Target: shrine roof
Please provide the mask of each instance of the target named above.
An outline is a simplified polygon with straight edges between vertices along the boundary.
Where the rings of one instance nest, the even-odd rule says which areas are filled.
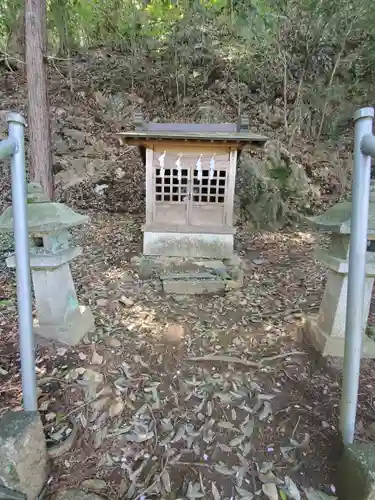
[[[184,123],[163,123],[149,122],[137,127],[135,131],[128,131],[120,132],[116,134],[123,137],[133,144],[140,144],[151,141],[188,141],[224,143],[251,144],[262,145],[269,139],[265,136],[250,132],[239,126],[233,123],[202,124]]]

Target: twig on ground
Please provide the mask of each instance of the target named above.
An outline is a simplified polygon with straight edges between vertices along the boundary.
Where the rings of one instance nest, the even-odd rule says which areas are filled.
[[[0,54],[2,54],[5,58],[6,63],[8,67],[11,71],[13,71],[10,65],[9,64],[8,60],[11,59],[24,66],[25,62],[20,60],[3,50],[0,50]]]
[[[174,462],[174,465],[184,465],[192,467],[198,467],[211,468],[212,466],[211,464],[205,463],[195,462],[191,462],[178,461]]]
[[[291,435],[291,439],[294,439],[295,434],[297,430],[301,417],[302,416],[298,416],[298,419],[296,424],[293,430]]]
[[[266,357],[262,358],[261,363],[263,363],[276,360],[285,358],[290,356],[301,355],[306,355],[306,353],[301,351],[290,351],[292,352],[288,352],[277,355],[271,356]]]
[[[204,485],[202,475],[200,470],[199,473],[199,477],[201,489],[204,495],[206,494],[205,486]]]
[[[158,444],[157,424],[157,422],[152,409],[150,405],[148,405],[154,424],[154,428],[155,440],[153,449],[151,454],[150,455],[151,458],[154,454],[157,448]]]
[[[209,361],[216,362],[233,363],[255,368],[260,368],[261,363],[252,361],[245,360],[237,357],[225,356],[207,355],[200,357],[192,357],[187,359],[187,361],[198,362]]]
[[[225,356],[208,355],[200,357],[191,357],[186,361],[199,362],[208,361],[215,362],[219,362],[239,364],[250,367],[256,368],[260,368],[265,363],[279,359],[282,359],[290,356],[299,355],[306,355],[306,353],[301,351],[292,351],[277,355],[265,357],[258,362],[245,360],[237,357]]]
[[[103,390],[99,391],[97,395],[93,398],[88,401],[85,402],[78,406],[79,407],[74,408],[65,415],[62,416],[61,420],[65,420],[71,416],[72,414],[81,409],[87,406],[91,403],[95,401],[99,397],[103,394],[104,390],[102,389]]]
[[[62,58],[54,56],[49,56],[47,55],[43,57],[47,60],[51,60],[66,61],[70,61],[73,59],[71,58]]]

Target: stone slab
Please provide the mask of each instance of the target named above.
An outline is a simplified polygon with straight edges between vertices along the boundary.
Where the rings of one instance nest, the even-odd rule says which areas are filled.
[[[158,232],[144,231],[143,252],[146,255],[158,255],[174,257],[204,258],[215,259],[231,258],[233,254],[234,240],[233,234],[184,233]]]
[[[338,336],[328,335],[319,328],[317,320],[317,316],[308,318],[302,328],[302,332],[305,339],[319,352],[324,356],[344,357],[345,337],[343,336]],[[364,333],[362,341],[362,351],[361,358],[375,359],[375,342],[366,335]]]
[[[201,280],[210,279],[214,278],[212,273],[204,272],[167,272],[160,275],[160,279],[163,280]]]
[[[42,423],[37,412],[29,412],[22,411],[18,412],[7,412],[0,420],[0,482],[9,489],[21,492],[25,494],[28,500],[35,500],[41,491],[47,478],[47,455],[45,438]]]
[[[206,268],[216,270],[216,269],[220,269],[227,270],[226,266],[222,260],[214,259],[205,259],[203,260],[196,260],[192,261],[198,266],[201,266]]]
[[[338,473],[337,490],[340,500],[375,500],[375,444],[355,443],[344,448],[343,453],[340,463]]]
[[[234,290],[239,290],[241,287],[242,289],[243,284],[239,281],[229,279],[225,281],[225,287],[227,291]]]
[[[152,278],[166,270],[174,269],[179,268],[184,261],[181,257],[170,257],[154,255],[141,255],[141,256],[132,257],[132,261],[135,265],[137,269],[140,280],[147,280]]]
[[[231,275],[228,273],[228,269],[226,265],[220,260],[215,260],[205,259],[203,260],[197,260],[193,261],[194,264],[201,268],[205,268],[209,270],[213,274],[219,276],[223,279],[230,279]]]
[[[166,294],[188,295],[218,294],[225,290],[225,281],[217,278],[212,278],[210,279],[167,279],[163,280],[163,289]]]
[[[244,278],[244,270],[241,268],[236,266],[228,269],[231,279],[239,284],[239,288],[243,286]]]
[[[0,498],[4,499],[5,500],[26,500],[27,497],[24,493],[13,490],[10,489],[2,485],[0,485]]]
[[[66,317],[65,322],[61,324],[56,324],[36,323],[33,328],[35,335],[38,335],[46,339],[60,342],[72,346],[77,345],[86,334],[94,328],[94,318],[90,309],[84,306],[79,306],[73,313]]]
[[[132,259],[133,263],[136,265],[139,277],[144,280],[156,277],[163,279],[176,279],[180,278],[193,279],[197,277],[209,279],[218,279],[235,282],[231,288],[240,288],[243,284],[244,272],[241,266],[242,260],[234,257],[233,261],[228,259],[225,264],[222,260],[216,259],[200,259],[177,257],[172,257],[156,255],[143,255]]]
[[[228,267],[237,267],[242,268],[244,267],[244,263],[242,259],[235,253],[228,259],[224,259],[223,263]]]

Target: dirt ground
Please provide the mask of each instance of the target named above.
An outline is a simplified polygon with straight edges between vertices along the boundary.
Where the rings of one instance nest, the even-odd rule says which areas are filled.
[[[269,498],[316,499],[335,498],[336,465],[340,450],[337,441],[341,376],[337,361],[320,359],[301,339],[300,328],[305,315],[317,313],[325,282],[325,271],[314,262],[312,252],[317,242],[317,235],[301,230],[254,234],[240,227],[235,247],[246,265],[245,287],[221,296],[177,297],[163,295],[157,280],[140,281],[131,258],[141,253],[140,221],[135,217],[91,213],[91,223],[75,232],[75,241],[83,247],[83,255],[74,261],[72,268],[80,303],[90,306],[95,316],[96,331],[75,348],[58,345],[38,345],[36,362],[39,392],[39,406],[53,459],[47,496],[52,496],[63,487],[80,486],[113,499],[236,499]],[[1,412],[21,407],[21,399],[14,273],[0,264],[0,390]],[[362,364],[356,439],[366,441],[373,439],[375,371],[372,360]]]

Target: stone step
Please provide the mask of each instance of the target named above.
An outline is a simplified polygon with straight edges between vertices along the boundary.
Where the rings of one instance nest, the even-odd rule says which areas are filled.
[[[170,272],[160,275],[160,278],[162,281],[167,280],[197,280],[212,279],[212,278],[216,279],[212,273],[206,272],[179,272],[171,273],[173,272]]]
[[[203,273],[168,273],[161,277],[164,292],[168,294],[187,295],[218,294],[225,291],[225,281],[209,273],[201,272]]]

